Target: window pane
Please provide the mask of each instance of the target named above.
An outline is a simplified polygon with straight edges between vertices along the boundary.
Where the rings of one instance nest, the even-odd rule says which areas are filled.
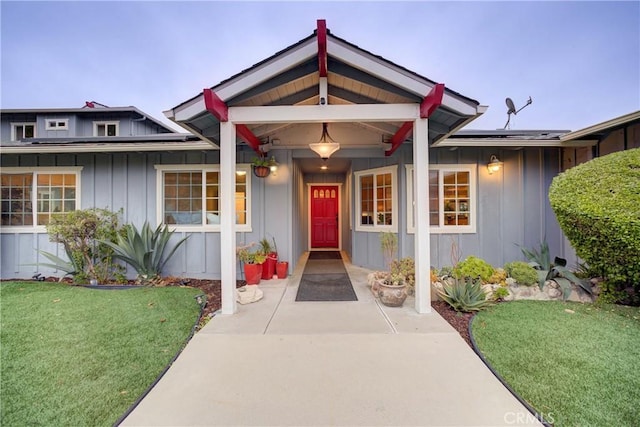
[[[191,225],[202,224],[202,171],[188,171],[186,172],[164,172],[164,213],[165,223],[170,224],[184,224]]]
[[[27,225],[32,225],[32,214],[31,196],[33,181],[33,174],[2,174],[0,187],[1,201],[1,209],[0,216],[2,225],[12,225],[16,226]]]
[[[33,125],[25,125],[24,128],[24,138],[31,138],[35,137],[35,126]]]
[[[36,187],[37,197],[38,225],[46,225],[50,220],[51,214],[58,213],[64,213],[72,211],[76,209],[76,190],[75,183],[76,181],[75,174],[59,174],[37,173],[37,189]]]
[[[361,209],[360,216],[361,225],[373,225],[374,210],[373,209],[374,196],[373,181],[373,175],[360,176],[361,205]]]
[[[445,225],[450,226],[470,225],[470,173],[466,171],[460,172],[446,172],[443,174],[445,183],[444,187],[445,201],[444,211],[445,211]]]
[[[439,212],[440,208],[439,203],[439,174],[437,170],[432,170],[434,171],[429,171],[429,210],[430,226],[439,226]]]

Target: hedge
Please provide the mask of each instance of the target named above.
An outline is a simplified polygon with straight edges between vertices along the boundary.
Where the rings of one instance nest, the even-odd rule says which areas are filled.
[[[580,257],[594,270],[602,274],[608,284],[614,286],[617,291],[633,286],[636,294],[640,294],[640,148],[615,153],[591,160],[568,170],[554,178],[549,191],[549,200],[562,229]]]

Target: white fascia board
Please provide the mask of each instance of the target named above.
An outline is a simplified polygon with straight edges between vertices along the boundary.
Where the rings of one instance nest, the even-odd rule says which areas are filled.
[[[373,57],[357,52],[350,47],[343,44],[336,40],[329,38],[327,44],[328,54],[352,66],[402,88],[419,96],[424,97],[430,92],[434,85],[418,80],[413,76],[408,73],[401,70],[395,69]],[[463,115],[475,115],[479,113],[478,108],[474,105],[463,101],[451,95],[447,95],[446,90],[441,104],[452,110]]]
[[[198,141],[190,143],[162,143],[126,144],[122,143],[118,144],[88,145],[81,146],[72,144],[60,146],[48,146],[44,145],[17,147],[0,147],[0,154],[20,154],[75,153],[119,152],[138,152],[161,151],[191,151],[214,150],[218,149],[213,145],[203,141]]]
[[[229,120],[235,123],[249,124],[284,123],[307,123],[342,122],[411,121],[419,118],[419,104],[356,104],[352,105],[315,105],[293,106],[265,106],[229,107]]]
[[[215,88],[216,94],[224,101],[228,100],[245,91],[261,83],[274,77],[279,74],[300,64],[317,55],[317,43],[315,37],[302,45],[295,47],[290,51],[274,58],[268,62],[252,69],[243,74],[236,79],[225,83]]]
[[[564,141],[576,139],[589,134],[593,133],[598,132],[605,129],[619,126],[631,121],[635,120],[640,119],[640,110],[606,121],[580,130],[579,130],[562,135],[560,139]]]
[[[588,147],[593,146],[598,142],[595,140],[590,140],[570,142],[564,142],[556,139],[552,140],[511,139],[506,139],[498,138],[494,139],[486,138],[446,138],[432,145],[434,147]]]
[[[201,94],[188,103],[178,108],[173,110],[174,116],[172,119],[177,122],[187,121],[197,116],[206,111],[206,109],[203,95]]]

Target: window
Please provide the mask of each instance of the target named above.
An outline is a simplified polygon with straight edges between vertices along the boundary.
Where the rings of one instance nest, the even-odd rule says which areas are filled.
[[[375,169],[360,171],[355,173],[356,195],[356,231],[397,231],[397,199],[396,176],[397,166],[392,166]]]
[[[11,140],[14,141],[19,141],[28,138],[35,138],[35,133],[36,123],[12,123],[11,129],[12,133]]]
[[[475,223],[476,213],[476,165],[430,165],[429,170],[429,210],[428,215],[430,226],[430,231],[436,233],[476,233]],[[407,165],[407,233],[415,233],[415,196],[413,183],[414,171],[414,165]]]
[[[52,214],[69,212],[77,209],[79,205],[79,185],[81,168],[49,169],[40,169],[33,171],[28,171],[23,168],[3,168],[0,178],[0,196],[1,202],[0,217],[2,226],[29,227],[32,232],[34,226],[43,226],[49,223]],[[11,231],[16,231],[12,227]]]
[[[45,129],[48,130],[68,130],[68,119],[47,119]]]
[[[94,136],[119,136],[119,122],[94,122]]]
[[[186,230],[192,230],[199,227],[210,230],[219,231],[220,227],[220,218],[223,214],[220,209],[220,184],[219,167],[210,165],[160,165],[156,166],[158,173],[158,203],[159,221]],[[251,231],[250,210],[250,165],[237,165],[235,199],[235,216],[238,231]]]

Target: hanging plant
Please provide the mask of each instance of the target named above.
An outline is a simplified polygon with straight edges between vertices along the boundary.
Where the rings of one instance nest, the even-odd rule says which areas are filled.
[[[264,178],[268,176],[271,171],[271,167],[276,165],[275,157],[272,156],[271,158],[262,157],[258,157],[253,160],[252,164],[253,172],[256,177]]]

